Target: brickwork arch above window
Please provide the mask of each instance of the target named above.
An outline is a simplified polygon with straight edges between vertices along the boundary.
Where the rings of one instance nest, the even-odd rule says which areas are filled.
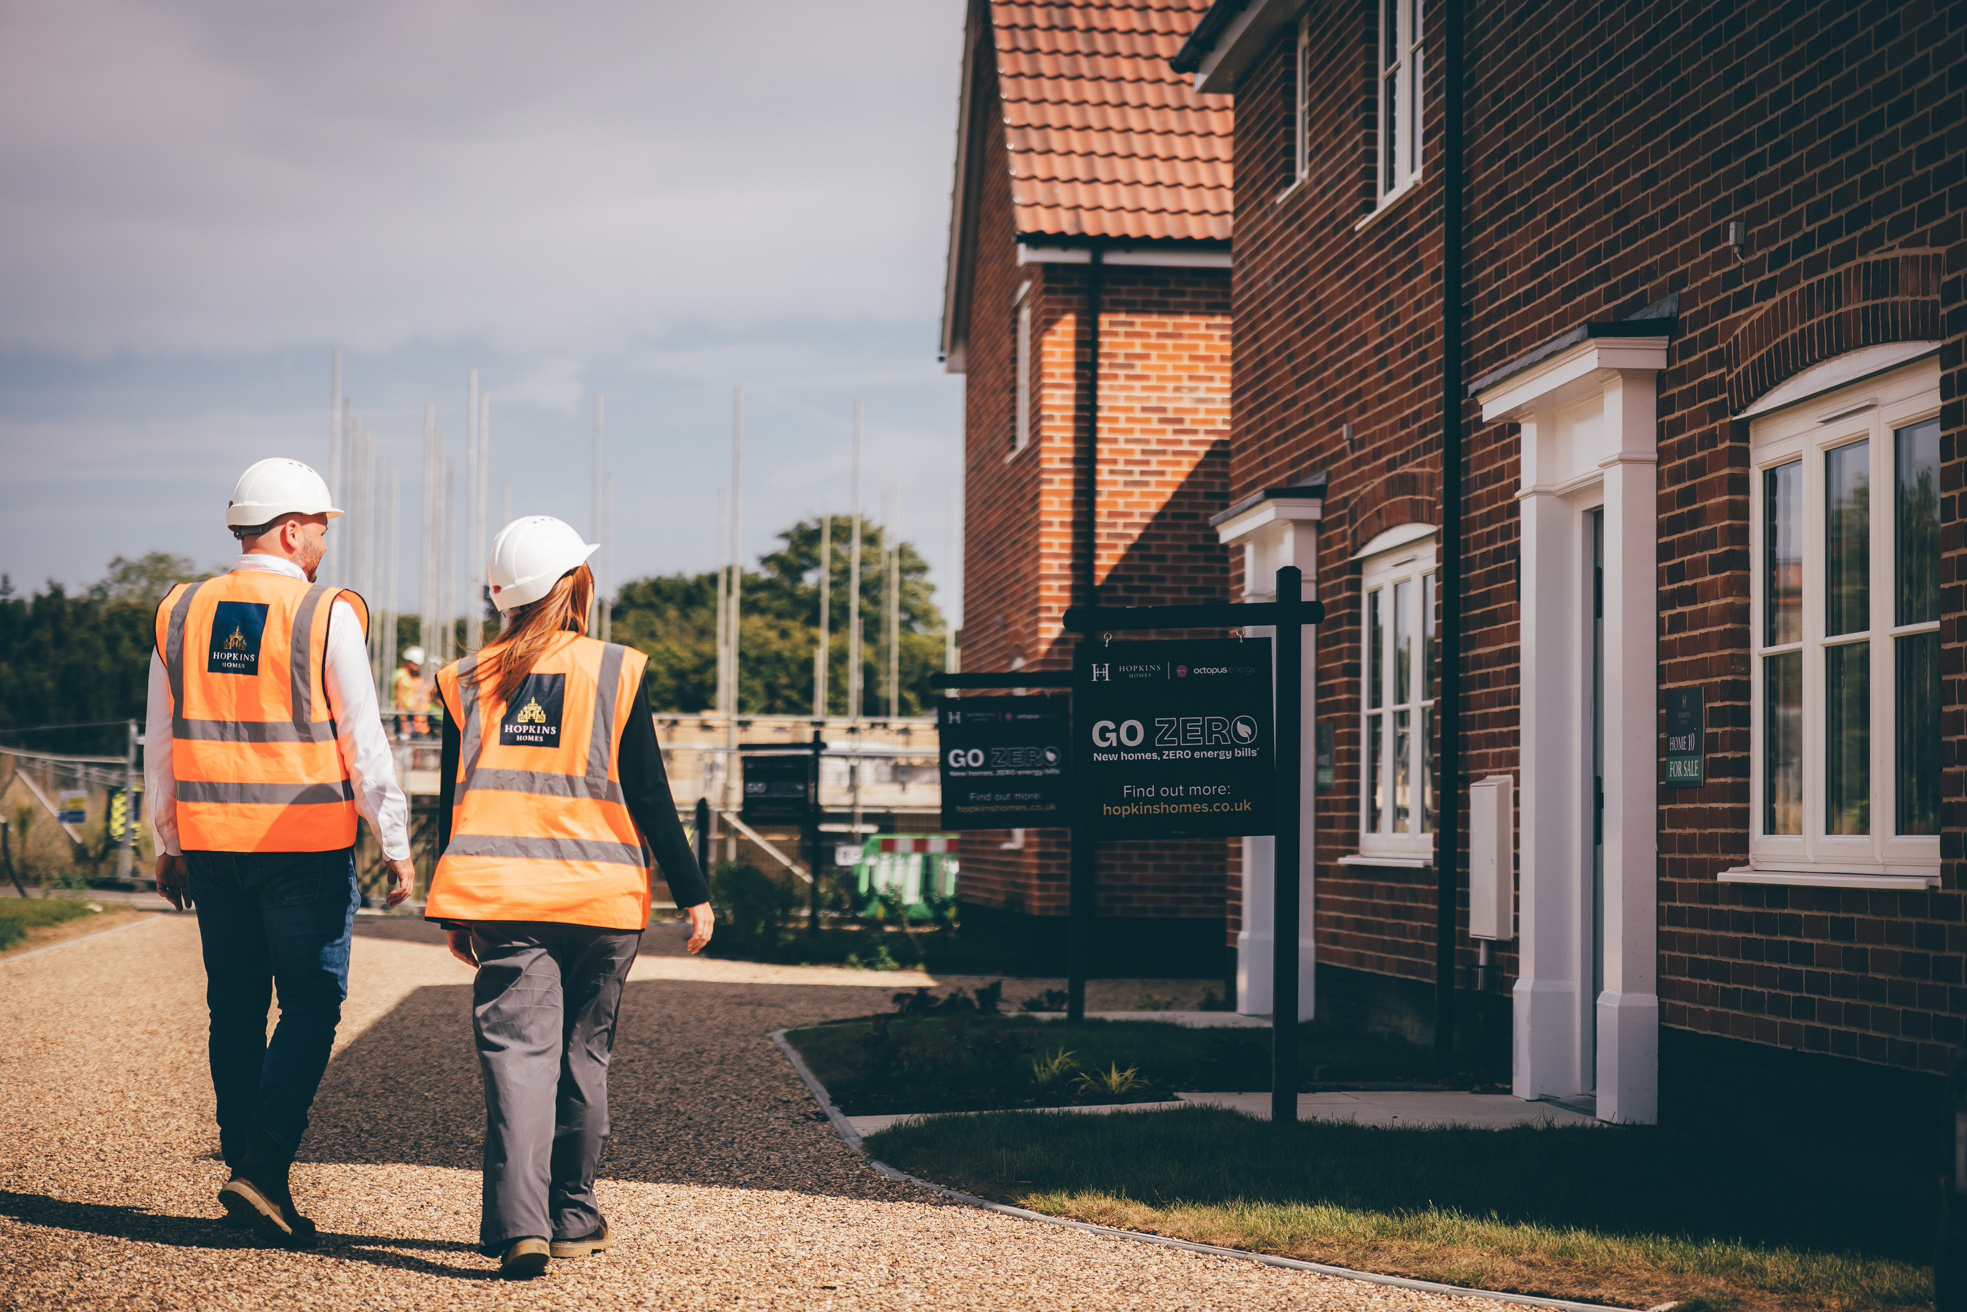
[[[1942,338],[1940,290],[1945,258],[1939,251],[1895,251],[1863,259],[1791,288],[1752,315],[1731,337],[1728,347],[1730,409],[1737,415],[1784,381],[1821,362],[1859,349],[1900,341]]]
[[[1359,490],[1352,501],[1349,555],[1355,555],[1382,532],[1401,525],[1415,523],[1435,525],[1439,523],[1440,511],[1439,475],[1435,470],[1400,470]]]

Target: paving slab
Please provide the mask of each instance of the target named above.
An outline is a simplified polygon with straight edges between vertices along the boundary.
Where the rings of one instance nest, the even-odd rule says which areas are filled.
[[[1165,1023],[1187,1028],[1236,1028],[1269,1030],[1270,1026],[1267,1018],[1244,1015],[1237,1012],[1188,1010],[1107,1010],[1085,1012],[1087,1020],[1127,1022],[1143,1021]],[[1026,1013],[1040,1020],[1065,1020],[1064,1012]]]
[[[959,1112],[883,1114],[849,1116],[845,1118],[857,1133],[864,1137],[901,1123],[945,1115],[967,1116],[989,1114],[985,1112],[964,1111]],[[1189,1104],[1179,1100],[1140,1102],[1127,1104],[1071,1105],[1031,1110],[1074,1114],[1104,1114],[1175,1109]]]
[[[1496,1308],[1492,1300],[1411,1290],[1166,1247],[979,1210],[875,1171],[844,1143],[768,1036],[776,1029],[885,1010],[896,976],[684,959],[676,925],[654,928],[627,984],[612,1075],[612,1129],[597,1191],[618,1240],[610,1253],[554,1265],[544,1280],[506,1285],[475,1248],[483,1101],[469,1027],[471,973],[437,943],[365,933],[355,939],[352,985],[338,1042],[295,1173],[295,1193],[322,1228],[322,1247],[307,1253],[268,1249],[221,1225],[215,1195],[221,1181],[205,1057],[204,980],[191,916],[165,916],[0,965],[0,1309],[401,1309],[412,1312],[488,1309],[947,1310],[1064,1309],[1429,1312]]]
[[[1331,1091],[1299,1094],[1297,1115],[1300,1120],[1329,1120],[1390,1127],[1452,1126],[1499,1129],[1525,1125],[1603,1124],[1593,1117],[1573,1109],[1539,1101],[1526,1101],[1510,1095],[1449,1091]],[[1177,1092],[1176,1097],[1186,1103],[1223,1107],[1267,1120],[1271,1117],[1271,1094],[1267,1091],[1250,1092]]]

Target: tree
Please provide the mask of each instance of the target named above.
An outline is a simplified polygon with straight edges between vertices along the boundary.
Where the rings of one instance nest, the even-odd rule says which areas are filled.
[[[805,520],[779,534],[779,547],[761,557],[756,570],[744,570],[741,599],[739,710],[752,714],[806,715],[812,710],[814,653],[818,639],[821,522]],[[647,683],[652,705],[661,710],[695,712],[713,706],[716,693],[716,628],[718,573],[651,577],[623,585],[612,606],[612,637],[650,655]],[[900,545],[901,713],[923,715],[933,704],[927,677],[942,666],[944,620],[934,602],[926,563],[910,543]],[[881,528],[864,520],[860,618],[863,638],[863,714],[875,719],[886,714],[885,536]],[[829,713],[846,714],[851,516],[834,516],[831,531],[829,657]]]
[[[73,597],[52,580],[44,591],[22,598],[9,587],[0,590],[0,730],[0,741],[50,751],[121,754],[125,743],[122,727],[43,730],[38,726],[90,724],[144,717],[156,606],[174,583],[208,576],[189,559],[155,551],[137,559],[113,558],[106,578]]]

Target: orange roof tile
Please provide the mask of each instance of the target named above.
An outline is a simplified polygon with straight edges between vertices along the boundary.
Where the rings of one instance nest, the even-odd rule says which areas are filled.
[[[1016,226],[1020,236],[1083,237],[1228,241],[1231,235],[1232,98],[1199,93],[1168,63],[1208,6],[1210,0],[990,0],[999,86],[1009,152]]]

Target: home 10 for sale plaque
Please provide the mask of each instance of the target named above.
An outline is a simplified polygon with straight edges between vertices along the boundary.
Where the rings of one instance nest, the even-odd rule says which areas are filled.
[[[1175,836],[1227,836],[1272,833],[1275,792],[1272,687],[1272,646],[1269,638],[1081,643],[1074,671],[1074,740],[1081,764],[1080,821],[1088,833],[1101,839],[1136,839]]]

